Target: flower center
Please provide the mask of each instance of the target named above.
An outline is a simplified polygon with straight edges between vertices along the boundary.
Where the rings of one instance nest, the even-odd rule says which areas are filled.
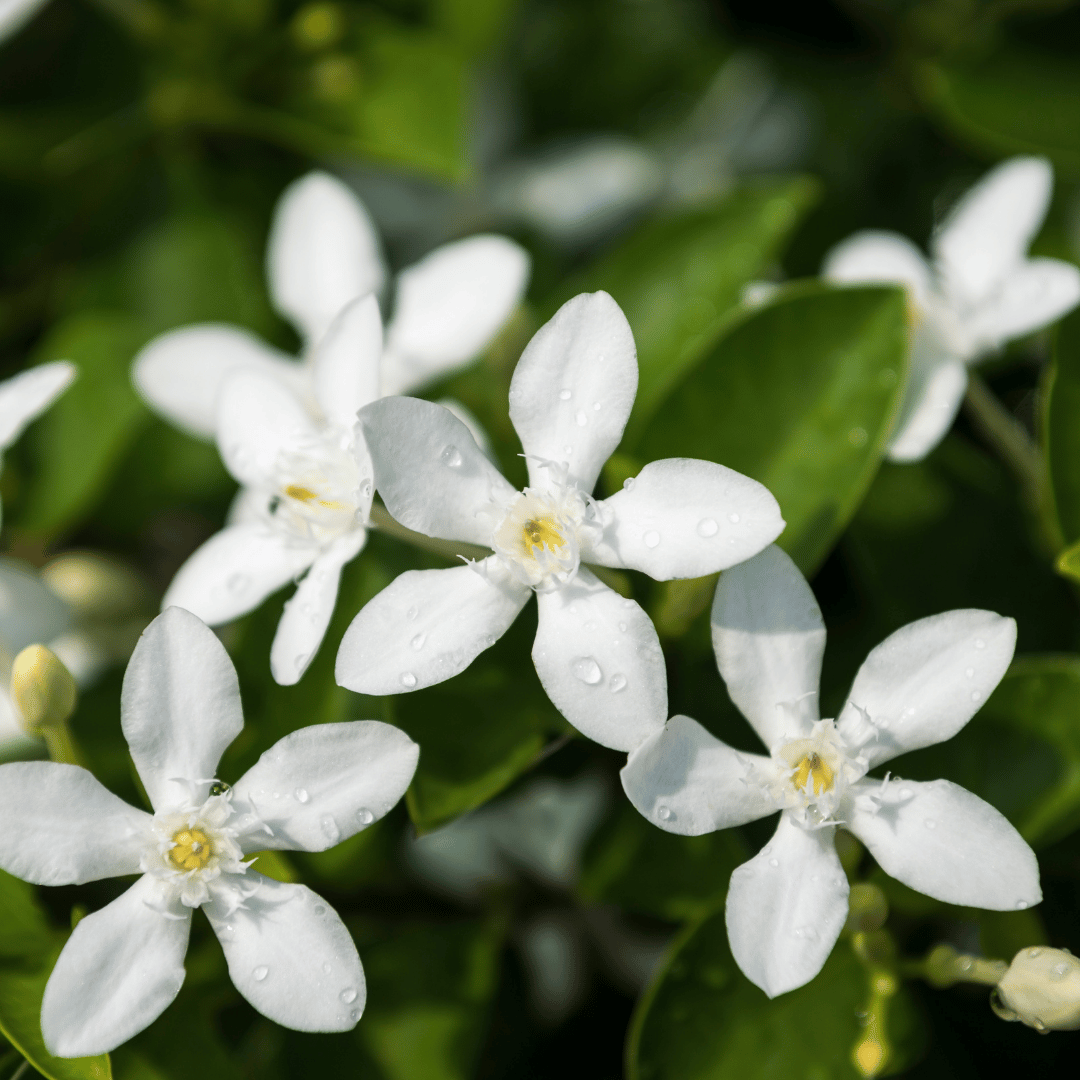
[[[580,560],[578,536],[581,529],[589,527],[586,521],[587,509],[585,500],[575,488],[567,487],[552,491],[540,492],[529,488],[517,496],[494,531],[492,543],[494,550],[519,581],[541,591],[546,591],[568,582],[576,575]]]
[[[302,453],[288,455],[280,461],[277,488],[269,504],[269,512],[275,524],[293,536],[319,543],[326,543],[363,524],[365,515],[360,508],[371,496],[370,481],[363,479],[352,455],[336,446],[327,444]]]
[[[202,869],[214,854],[214,846],[207,834],[198,827],[184,827],[172,835],[173,846],[168,850],[168,859],[179,871],[193,871]]]
[[[812,751],[804,756],[796,765],[792,778],[796,790],[803,791],[812,790],[814,795],[819,795],[832,788],[834,777],[834,771],[819,753]]]
[[[546,547],[555,553],[564,547],[566,542],[557,522],[551,517],[545,517],[527,520],[522,527],[524,538],[524,547],[529,549]]]

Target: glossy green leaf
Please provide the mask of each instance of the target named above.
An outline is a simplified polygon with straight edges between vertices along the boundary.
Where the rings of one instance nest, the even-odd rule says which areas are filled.
[[[629,446],[639,439],[662,400],[714,343],[721,330],[741,312],[740,294],[747,282],[766,273],[799,221],[817,199],[817,185],[806,178],[743,187],[708,209],[660,219],[644,226],[593,265],[561,287],[543,312],[545,319],[561,304],[579,292],[608,291],[623,309],[635,336],[639,365],[639,388],[624,444]]]
[[[846,941],[839,941],[819,975],[807,985],[771,1000],[740,973],[731,955],[722,908],[686,930],[674,943],[663,967],[639,1003],[628,1034],[627,1071],[629,1080],[771,1080],[778,1077],[811,1077],[815,1080],[845,1080],[859,1076],[852,1063],[853,1049],[865,1032],[858,1015],[869,999],[869,977]],[[902,989],[890,1003],[886,1038],[897,1066],[911,1059],[920,1041],[920,1030]]]
[[[747,313],[674,388],[632,450],[641,461],[680,456],[718,461],[763,483],[777,498],[787,526],[778,541],[808,575],[822,561],[856,510],[878,468],[900,396],[907,359],[907,327],[903,294],[898,290],[875,287],[835,289],[811,284],[791,287],[762,309]]]
[[[33,464],[32,481],[27,497],[14,515],[20,528],[53,534],[72,525],[89,511],[104,489],[116,464],[148,415],[131,386],[129,375],[131,360],[144,337],[130,316],[103,312],[87,312],[69,317],[56,325],[37,353],[42,360],[69,359],[79,368],[78,378],[33,427],[30,447]]]
[[[1052,495],[1063,541],[1068,546],[1080,542],[1080,310],[1064,318],[1058,328],[1053,357],[1043,393],[1043,441]],[[1080,565],[1071,576],[1080,578]],[[1063,572],[1069,573],[1069,568],[1062,567]]]
[[[578,891],[590,903],[617,905],[632,911],[672,921],[680,921],[700,917],[726,893],[731,872],[751,855],[736,830],[724,830],[693,837],[676,836],[653,826],[622,797],[614,813],[587,845]]]
[[[46,916],[37,900],[34,887],[0,870],[0,962],[21,957],[40,957],[49,951],[53,943],[53,935]]]
[[[1046,154],[1066,175],[1080,176],[1080,73],[1073,62],[1060,57],[1016,50],[1000,52],[975,65],[934,65],[925,70],[923,83],[925,95],[941,118],[968,143],[998,155],[1021,153]]]

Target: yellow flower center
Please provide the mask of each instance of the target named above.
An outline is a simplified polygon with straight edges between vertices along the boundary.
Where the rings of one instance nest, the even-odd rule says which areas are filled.
[[[181,829],[172,836],[174,845],[168,852],[169,859],[178,870],[191,871],[202,869],[213,855],[213,845],[206,833],[195,827]]]
[[[525,551],[529,551],[535,548],[542,548],[546,547],[553,552],[561,549],[566,543],[561,531],[552,518],[547,517],[526,520],[522,527]]]
[[[339,500],[320,498],[317,493],[302,485],[296,484],[289,484],[284,489],[284,493],[287,497],[306,504],[314,504],[334,511],[345,510],[349,507],[343,502]]]
[[[832,787],[834,778],[833,770],[825,760],[817,752],[810,752],[803,757],[795,767],[793,778],[794,787],[801,791],[805,791],[808,783],[812,781],[812,790],[814,795],[819,795],[828,790]]]

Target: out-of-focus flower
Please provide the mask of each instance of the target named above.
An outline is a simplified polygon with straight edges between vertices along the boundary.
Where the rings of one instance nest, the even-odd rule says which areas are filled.
[[[1051,165],[1042,158],[1017,157],[1000,164],[964,196],[931,241],[932,265],[907,238],[893,233],[868,231],[856,234],[829,252],[821,274],[832,281],[894,283],[907,287],[912,317],[911,373],[888,453],[896,461],[919,461],[939,443],[954,421],[967,385],[967,367],[1010,340],[1049,325],[1080,302],[1080,271],[1070,263],[1049,258],[1029,259],[1026,251],[1040,228],[1050,201],[1053,178]]]
[[[364,975],[352,939],[335,911],[304,885],[280,883],[251,870],[245,856],[264,849],[323,851],[372,823],[399,801],[415,770],[419,749],[402,731],[374,720],[304,727],[276,743],[231,789],[214,778],[220,755],[243,727],[237,676],[222,645],[208,628],[188,612],[173,607],[153,622],[136,648],[125,675],[120,718],[137,769],[155,812],[150,814],[124,803],[80,767],[44,761],[3,765],[0,800],[7,827],[0,839],[0,865],[17,876],[42,885],[72,884],[137,873],[143,874],[119,899],[81,920],[64,948],[45,988],[41,1021],[46,1046],[58,1056],[75,1057],[110,1051],[149,1025],[174,999],[182,984],[192,909],[202,905],[223,947],[234,985],[258,1011],[286,1026],[309,1031],[349,1030],[356,1024],[365,1001]]]
[[[372,468],[365,441],[356,424],[356,410],[376,397],[383,330],[374,296],[352,302],[322,337],[311,361],[311,380],[322,420],[315,420],[296,391],[256,370],[237,370],[226,379],[218,401],[217,442],[225,465],[242,486],[229,524],[198,548],[177,573],[164,598],[163,607],[177,605],[193,612],[210,625],[222,624],[251,610],[298,575],[307,572],[282,614],[271,650],[271,669],[278,683],[294,685],[308,667],[323,638],[335,605],[342,568],[364,547],[372,498]]]
[[[860,669],[838,719],[818,720],[817,692],[826,633],[809,585],[787,555],[772,547],[721,576],[712,611],[713,646],[728,692],[770,751],[768,757],[733,750],[687,716],[677,716],[632,752],[622,772],[623,785],[636,809],[668,832],[695,835],[746,823],[782,810],[776,834],[760,853],[733,873],[727,900],[727,924],[733,955],[747,977],[772,997],[807,983],[824,964],[848,916],[848,884],[832,839],[841,823],[860,839],[885,871],[908,886],[947,903],[1001,910],[1023,909],[1041,900],[1036,857],[1011,824],[989,804],[949,781],[917,782],[867,778],[868,771],[897,755],[951,738],[971,719],[1007,669],[1015,645],[1015,623],[988,611],[955,610],[908,624],[874,648]]]
[[[672,458],[649,464],[612,497],[598,502],[590,495],[604,463],[619,443],[636,393],[638,372],[633,337],[622,311],[605,292],[570,299],[534,337],[519,360],[510,388],[510,416],[524,447],[531,486],[517,493],[480,452],[466,427],[443,407],[413,398],[387,398],[362,409],[360,420],[375,467],[376,484],[392,516],[425,535],[484,545],[495,552],[484,560],[456,568],[403,573],[359,613],[344,636],[337,659],[337,682],[362,694],[393,694],[434,685],[459,673],[506,631],[534,591],[539,605],[539,624],[532,655],[546,692],[565,717],[592,740],[627,751],[662,726],[666,715],[666,672],[656,630],[641,607],[606,586],[581,563],[637,569],[657,579],[704,576],[751,557],[779,534],[784,525],[775,499],[761,484],[713,462]]]
[[[1045,947],[1030,947],[1019,951],[999,983],[991,1000],[996,1013],[1005,1020],[1018,1020],[1042,1033],[1054,1030],[1077,1030],[1080,1026],[1080,962],[1069,951]]]
[[[44,6],[47,0],[0,0],[0,43],[16,34],[22,27],[38,10]]]
[[[294,323],[304,342],[304,357],[299,363],[240,328],[210,324],[180,328],[155,338],[135,357],[133,382],[150,407],[188,433],[207,439],[214,435],[219,397],[226,378],[239,370],[253,371],[279,382],[296,395],[317,418],[325,415],[317,384],[314,360],[334,322],[351,303],[382,290],[387,278],[378,239],[364,206],[344,184],[328,174],[316,172],[301,178],[285,191],[278,205],[269,242],[267,266],[271,295],[279,311]],[[523,295],[528,275],[528,256],[518,245],[501,236],[480,235],[442,246],[398,275],[381,371],[375,375],[374,394],[403,393],[449,372],[473,359],[494,337]]]

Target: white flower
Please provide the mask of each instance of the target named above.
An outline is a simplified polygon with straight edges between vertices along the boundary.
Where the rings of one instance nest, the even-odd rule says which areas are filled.
[[[210,324],[180,328],[153,339],[137,356],[132,370],[135,387],[154,410],[195,437],[210,438],[214,434],[218,399],[226,377],[239,370],[257,371],[286,385],[317,415],[321,408],[311,363],[333,322],[351,302],[382,289],[386,275],[375,230],[361,202],[343,183],[324,173],[314,172],[289,186],[279,203],[270,235],[267,266],[271,294],[278,310],[295,324],[304,342],[304,360],[298,363],[241,328]],[[398,275],[393,313],[386,330],[386,350],[380,375],[375,374],[374,396],[407,392],[470,361],[488,344],[522,297],[528,274],[528,256],[516,243],[496,235],[480,235],[440,247]]]
[[[458,674],[505,632],[535,590],[540,610],[533,660],[547,694],[563,714],[585,735],[603,744],[628,751],[663,724],[666,713],[666,676],[657,634],[643,610],[605,585],[581,563],[638,569],[657,579],[703,576],[749,558],[777,536],[784,525],[775,500],[762,485],[721,465],[684,458],[648,464],[622,491],[599,503],[590,494],[605,461],[618,445],[637,390],[637,362],[631,329],[613,298],[602,292],[574,297],[534,336],[518,364],[510,388],[510,416],[525,451],[531,486],[517,493],[484,457],[463,424],[439,405],[410,398],[386,398],[363,409],[359,418],[375,465],[377,487],[393,517],[425,535],[489,546],[493,556],[458,568],[403,573],[359,613],[344,636],[337,660],[337,682],[365,694],[390,694],[430,686]]]
[[[181,568],[166,593],[162,606],[183,606],[211,625],[222,624],[257,607],[266,597],[307,571],[284,611],[270,652],[273,677],[283,685],[296,684],[316,653],[333,612],[342,568],[363,549],[372,495],[372,473],[367,448],[356,427],[356,410],[376,397],[382,331],[376,300],[370,295],[349,305],[323,337],[311,361],[311,378],[322,421],[314,419],[297,393],[257,370],[234,371],[225,381],[218,401],[217,440],[225,466],[242,485],[228,525],[194,552]]]
[[[826,258],[822,276],[838,282],[882,282],[903,284],[908,290],[914,327],[909,381],[888,454],[897,461],[920,460],[938,444],[950,427],[962,401],[967,383],[966,366],[1007,342],[1053,322],[1080,302],[1080,270],[1066,262],[1049,258],[1027,259],[1026,251],[1044,219],[1054,181],[1050,164],[1042,158],[1017,157],[1000,164],[966,194],[931,240],[933,266],[911,242],[898,234],[870,231],[858,233],[834,248]]]
[[[17,33],[22,27],[38,10],[44,6],[47,0],[0,0],[0,43]]]
[[[713,737],[693,719],[679,715],[630,754],[622,773],[624,789],[639,812],[667,831],[691,836],[734,826],[782,811],[775,836],[760,853],[733,873],[727,900],[727,924],[733,955],[746,976],[771,997],[803,985],[818,973],[845,924],[849,886],[832,842],[835,828],[842,824],[862,842],[885,871],[908,886],[947,903],[1001,910],[1023,909],[1041,900],[1035,855],[1008,821],[990,805],[949,781],[917,782],[866,777],[867,772],[901,753],[949,739],[969,721],[1004,674],[1015,645],[1015,622],[982,610],[955,610],[917,621],[897,631],[871,652],[857,674],[845,707],[836,720],[818,720],[817,691],[826,634],[819,610],[805,579],[782,550],[773,547],[721,576],[712,613],[714,650],[730,695],[769,749],[769,757],[736,751]]]
[[[0,383],[0,454],[15,442],[29,423],[39,415],[70,385],[76,374],[76,367],[68,361],[57,361],[30,368]]]
[[[119,875],[142,875],[121,897],[79,922],[48,980],[42,1007],[42,1033],[51,1052],[68,1058],[110,1051],[149,1025],[174,999],[186,977],[183,965],[194,907],[202,906],[223,947],[233,983],[255,1008],[280,1024],[306,1031],[342,1031],[354,1027],[366,1000],[363,973],[352,939],[335,911],[304,885],[278,883],[250,869],[244,857],[264,849],[322,851],[383,816],[400,799],[415,770],[419,748],[398,729],[373,720],[301,728],[278,742],[231,789],[214,779],[220,755],[243,727],[239,690],[233,665],[215,635],[190,613],[174,607],[153,621],[134,652],[124,680],[120,719],[137,769],[155,813],[128,806],[80,767],[43,762],[13,763],[0,768],[0,809],[6,827],[0,835],[0,867],[42,886],[76,884]]]

